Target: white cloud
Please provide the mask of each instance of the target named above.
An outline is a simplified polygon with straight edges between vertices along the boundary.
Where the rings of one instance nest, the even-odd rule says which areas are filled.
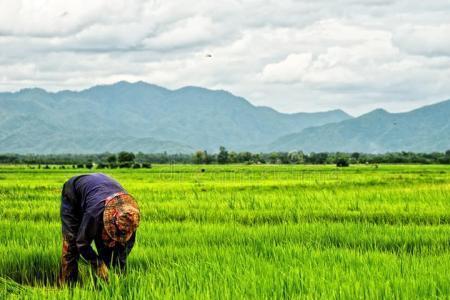
[[[129,5],[122,1],[69,1],[47,0],[36,0],[32,1],[24,0],[11,1],[7,0],[0,0],[0,32],[5,35],[33,36],[38,37],[46,37],[63,36],[75,33],[93,24],[107,22],[111,23],[127,19],[131,21],[137,10],[133,4],[132,0]]]
[[[214,40],[218,36],[220,32],[209,18],[200,16],[193,17],[181,20],[171,25],[168,29],[155,36],[152,36],[143,40],[142,45],[147,48],[154,49],[167,49],[183,47],[201,44]]]
[[[51,89],[79,89],[102,83],[110,83],[120,80],[143,80],[173,88],[189,85],[196,85],[227,90],[245,97],[257,105],[267,105],[283,111],[311,111],[342,108],[356,114],[380,106],[393,110],[404,110],[435,101],[450,98],[450,39],[450,3],[445,0],[415,1],[397,0],[343,1],[321,0],[316,1],[296,0],[232,0],[228,1],[190,0],[89,0],[0,0],[0,90],[13,90],[33,86]],[[205,57],[208,52],[213,58]]]
[[[420,55],[433,56],[437,56],[441,55],[446,56],[450,56],[450,23],[445,24],[435,25],[411,25],[403,26],[394,33],[394,43],[400,48],[410,53]]]
[[[298,81],[303,81],[304,74],[307,74],[309,68],[312,62],[312,53],[303,53],[301,54],[290,54],[287,58],[282,61],[278,63],[270,64],[264,67],[262,74],[262,78],[267,82],[284,82],[286,83]]]
[[[281,62],[266,65],[262,72],[262,79],[268,82],[288,83],[300,82],[313,88],[335,88],[342,91],[345,87],[353,89],[359,86],[363,89],[373,80],[374,73],[385,63],[402,59],[399,55],[399,51],[391,43],[391,38],[389,33],[341,24],[334,20],[329,21],[322,21],[308,28],[297,32],[297,38],[305,43],[303,45],[310,49],[314,49],[316,53],[291,54]],[[308,36],[314,37],[308,40]],[[320,44],[322,47],[315,46]]]

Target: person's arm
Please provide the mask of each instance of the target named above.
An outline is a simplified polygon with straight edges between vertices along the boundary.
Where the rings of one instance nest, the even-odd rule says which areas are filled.
[[[122,272],[126,271],[126,264],[127,258],[131,251],[135,243],[136,233],[135,231],[130,238],[124,246],[121,246],[117,247],[113,256],[113,263],[112,261],[113,266],[119,266],[119,267]]]
[[[86,212],[83,216],[78,232],[77,236],[76,243],[78,250],[84,259],[90,263],[95,268],[99,267],[102,263],[102,261],[97,254],[92,248],[91,244],[94,239],[98,229],[98,222],[95,217]]]
[[[130,238],[127,242],[127,243],[125,247],[125,252],[126,256],[128,256],[132,249],[135,243],[136,236],[136,232],[134,232]]]

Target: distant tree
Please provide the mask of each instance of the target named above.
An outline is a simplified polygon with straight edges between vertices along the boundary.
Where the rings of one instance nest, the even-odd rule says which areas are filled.
[[[205,149],[204,154],[204,163],[206,164],[210,164],[214,162],[215,160],[215,156],[208,154],[208,153]]]
[[[298,164],[300,161],[300,157],[298,152],[297,151],[293,151],[288,153],[288,157],[289,163],[294,164]]]
[[[219,153],[217,157],[217,162],[220,164],[224,164],[228,163],[228,152],[225,147],[221,146],[219,149]]]
[[[347,167],[351,164],[349,164],[349,159],[346,157],[341,157],[337,158],[336,162],[336,166],[339,167]]]
[[[279,152],[278,155],[278,161],[277,163],[285,164],[289,164],[290,163],[289,160],[289,153],[287,152]]]
[[[258,163],[265,164],[267,162],[265,157],[264,154],[260,153],[259,154],[255,154],[255,161]]]
[[[109,155],[106,159],[106,161],[110,164],[117,163],[117,158],[116,154],[113,154]]]
[[[142,168],[146,168],[150,169],[152,167],[151,163],[145,162],[143,163],[142,164]]]
[[[265,161],[260,157],[262,156],[258,153],[251,155],[252,158],[250,159],[255,163],[262,163]]]
[[[125,162],[120,162],[119,164],[119,168],[130,168],[134,165],[133,164],[132,162],[124,161]]]
[[[313,164],[326,164],[328,159],[329,153],[324,152],[320,153],[316,153],[312,152],[309,156],[309,162]]]
[[[93,163],[91,162],[87,162],[89,163],[86,163],[85,167],[88,169],[92,169],[93,167]]]
[[[230,152],[229,153],[228,158],[228,162],[230,163],[234,163],[238,162],[238,156],[236,152],[232,151]]]
[[[250,152],[241,152],[237,154],[237,162],[241,163],[245,163],[251,161],[252,159],[252,153]]]
[[[272,164],[276,164],[278,161],[278,153],[276,152],[272,152],[270,155],[270,161],[268,161]]]
[[[195,152],[194,157],[194,163],[198,164],[202,164],[205,163],[205,151],[203,151],[199,150]]]
[[[127,152],[123,151],[118,154],[118,160],[119,164],[128,163],[133,164],[135,160],[135,156],[134,153],[130,152]]]
[[[303,151],[298,151],[299,159],[300,159],[300,163],[305,163],[306,157],[306,156]]]
[[[361,156],[359,152],[353,152],[350,156],[351,162],[354,163],[359,163],[360,161],[360,156]]]
[[[443,156],[438,159],[439,162],[443,164],[450,164],[450,150],[447,150],[443,155]],[[436,158],[432,159],[435,160],[436,160]]]
[[[108,165],[104,163],[101,163],[97,164],[96,168],[99,169],[103,169],[107,168]]]
[[[0,157],[0,163],[12,163],[10,164],[20,163],[20,160],[19,155],[13,154],[1,154]]]
[[[202,163],[206,164],[215,163],[224,163],[224,152],[228,152],[228,157],[225,163],[281,163],[285,164],[290,163],[331,164],[336,164],[338,159],[342,156],[348,157],[350,164],[363,163],[375,164],[392,163],[406,163],[429,164],[435,163],[446,164],[450,164],[450,150],[443,152],[422,153],[406,152],[395,152],[379,154],[371,154],[355,152],[353,153],[326,153],[328,152],[304,154],[302,151],[294,152],[255,153],[245,152],[229,152],[224,148],[222,153],[214,154],[209,154],[205,151],[198,151],[193,154],[146,153],[139,152],[133,160],[134,153],[121,153],[121,166],[137,163],[141,164],[146,163],[159,163],[163,164],[172,163]],[[92,155],[78,154],[0,154],[0,163],[11,164],[36,165],[38,169],[48,165],[55,165],[59,166],[64,165],[68,168],[83,168],[90,163],[94,165],[105,164],[111,168],[115,168],[119,166],[116,155],[108,153],[102,153]]]

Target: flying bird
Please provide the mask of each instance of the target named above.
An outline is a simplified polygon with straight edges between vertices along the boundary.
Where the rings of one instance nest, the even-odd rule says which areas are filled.
[[[205,55],[205,57],[210,58],[212,58],[212,54],[209,54],[209,53]]]

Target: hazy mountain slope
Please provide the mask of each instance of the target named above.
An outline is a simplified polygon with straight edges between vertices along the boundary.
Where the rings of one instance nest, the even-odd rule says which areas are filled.
[[[345,120],[352,117],[339,110],[321,113],[283,114],[266,107],[255,107],[246,100],[224,91],[215,91],[194,87],[187,87],[172,91],[158,86],[140,82],[135,83],[119,82],[112,85],[97,86],[79,92],[69,91],[50,93],[40,89],[28,89],[15,93],[0,93],[0,152],[39,153],[84,152],[97,152],[123,150],[153,152],[157,151],[178,152],[191,152],[195,149],[217,150],[220,144],[236,150],[252,150],[252,145],[267,143],[285,134],[298,132],[307,127]]]
[[[298,133],[284,136],[269,145],[266,150],[288,150],[300,149],[304,151],[345,151],[350,152],[354,151],[367,152],[408,151],[419,151],[423,152],[444,151],[450,148],[450,100],[403,113],[389,113],[381,109],[378,109],[354,119],[346,120],[336,124],[331,124],[305,129]]]
[[[8,137],[2,141],[2,152],[11,153],[29,153],[31,149],[35,149],[31,152],[38,153],[85,153],[118,152],[124,150],[136,152],[140,151],[150,153],[161,153],[165,151],[176,153],[191,153],[197,150],[189,146],[169,141],[162,141],[151,138],[139,138],[127,137],[125,138],[113,135],[114,134],[103,136],[95,135],[91,136],[85,135],[81,136],[66,136],[58,134],[51,134],[49,137],[43,140],[38,136],[20,136],[12,138]]]

